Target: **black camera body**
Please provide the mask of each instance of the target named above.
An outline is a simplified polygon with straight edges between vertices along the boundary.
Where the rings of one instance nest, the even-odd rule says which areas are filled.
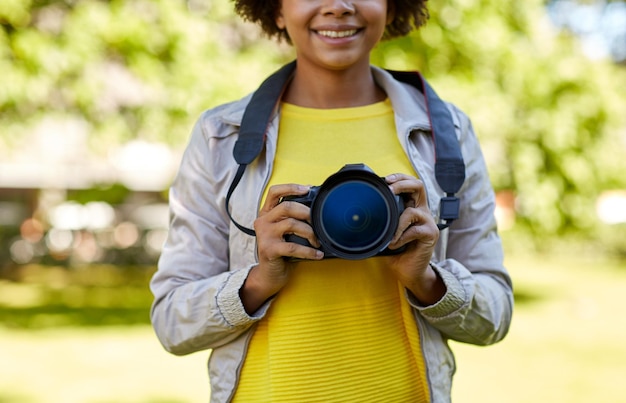
[[[390,255],[400,253],[406,248],[391,250],[387,248],[397,229],[400,215],[404,209],[404,203],[400,196],[393,194],[385,180],[377,175],[364,164],[348,164],[331,176],[320,186],[313,186],[306,196],[287,196],[282,198],[281,202],[288,201],[301,203],[310,207],[313,230],[320,242],[325,258],[342,258],[352,260],[357,260],[379,255]],[[286,235],[285,240],[307,246],[311,246],[306,239],[293,235]]]

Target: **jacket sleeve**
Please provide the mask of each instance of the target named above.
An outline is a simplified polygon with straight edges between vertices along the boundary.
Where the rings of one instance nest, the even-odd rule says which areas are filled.
[[[447,287],[447,292],[439,302],[430,306],[421,306],[418,301],[410,297],[411,303],[427,321],[449,339],[479,345],[488,345],[499,341],[507,334],[511,322],[513,307],[513,296],[511,279],[503,265],[503,253],[501,240],[497,233],[495,214],[495,197],[479,143],[467,117],[457,109],[452,107],[460,123],[460,141],[466,168],[466,180],[458,195],[461,203],[460,218],[454,222],[448,230],[444,259],[430,264],[442,279]]]
[[[222,155],[216,149],[224,139],[205,136],[202,119],[196,125],[182,160],[178,173],[170,190],[170,229],[155,273],[150,284],[154,299],[151,311],[151,320],[157,336],[166,350],[175,354],[181,355],[222,345],[238,337],[264,314],[266,307],[259,309],[258,316],[249,316],[245,311],[239,297],[239,290],[246,278],[251,267],[231,268],[229,262],[229,222],[224,210],[223,187],[228,180],[227,175],[219,175],[213,167],[220,164],[213,159],[226,158],[232,154]]]

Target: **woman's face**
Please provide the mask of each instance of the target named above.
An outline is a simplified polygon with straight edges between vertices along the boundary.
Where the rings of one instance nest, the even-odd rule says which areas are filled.
[[[299,63],[308,63],[331,70],[344,70],[361,63],[366,63],[369,67],[369,55],[371,51],[380,40],[385,30],[386,25],[391,21],[393,16],[389,9],[387,0],[282,0],[280,11],[276,21],[279,28],[286,30],[296,50]]]

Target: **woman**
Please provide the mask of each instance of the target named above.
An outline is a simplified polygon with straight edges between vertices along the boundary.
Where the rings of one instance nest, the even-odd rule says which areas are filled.
[[[226,208],[223,203],[238,166],[231,155],[249,97],[205,112],[195,126],[178,175],[170,191],[171,221],[170,233],[151,286],[155,299],[151,317],[158,337],[168,351],[179,355],[212,348],[209,365],[212,401],[420,401],[449,402],[455,360],[447,344],[448,339],[486,346],[502,339],[509,329],[513,305],[511,281],[503,265],[502,246],[496,231],[493,194],[480,148],[467,116],[449,104],[465,163],[466,181],[459,192],[461,215],[448,229],[440,232],[436,222],[439,198],[445,195],[434,178],[435,157],[424,98],[415,88],[395,80],[388,72],[370,65],[370,52],[381,39],[404,35],[423,24],[427,14],[424,1],[364,0],[285,0],[281,2],[235,0],[236,10],[246,19],[259,23],[267,34],[288,40],[295,48],[297,65],[267,130],[262,154],[250,165]],[[306,195],[313,184],[320,184],[344,164],[362,162],[384,177],[392,193],[403,196],[405,205],[389,248],[399,253],[360,260],[326,259],[310,223],[311,217],[309,206],[282,198]],[[240,224],[255,228],[256,238],[243,233],[229,218],[229,210]],[[291,234],[307,240],[308,244],[290,242]]]

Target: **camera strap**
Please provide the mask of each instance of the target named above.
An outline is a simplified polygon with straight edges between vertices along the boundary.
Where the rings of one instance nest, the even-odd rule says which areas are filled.
[[[465,167],[451,114],[447,107],[419,72],[389,71],[396,80],[404,82],[415,87],[424,95],[435,148],[435,177],[440,187],[447,195],[440,200],[440,214],[438,226],[440,230],[447,228],[459,216],[460,202],[456,194],[465,180]],[[233,192],[243,176],[247,166],[262,152],[265,142],[266,132],[275,109],[289,80],[296,68],[296,62],[293,61],[280,69],[265,80],[255,92],[244,112],[238,139],[233,150],[233,155],[239,167],[227,193],[225,207],[229,218],[237,228],[248,235],[255,236],[255,231],[236,222],[230,213],[229,202]]]
[[[437,182],[446,195],[440,201],[439,221],[438,226],[440,230],[447,228],[452,222],[459,217],[460,205],[460,200],[455,194],[461,187],[465,179],[465,166],[452,117],[447,105],[440,98],[419,72],[415,71],[394,71],[388,70],[396,80],[410,84],[417,88],[425,97],[427,111],[431,127],[431,133],[435,147],[435,175]]]

